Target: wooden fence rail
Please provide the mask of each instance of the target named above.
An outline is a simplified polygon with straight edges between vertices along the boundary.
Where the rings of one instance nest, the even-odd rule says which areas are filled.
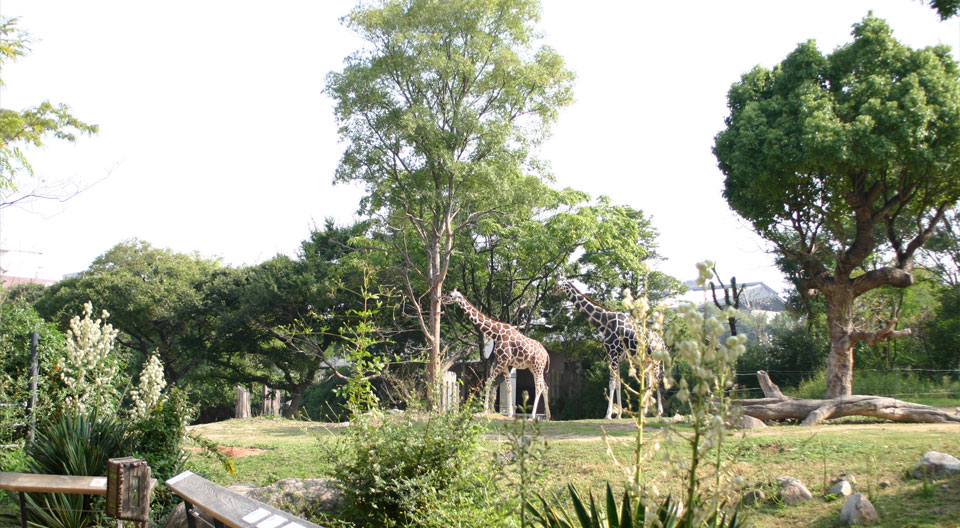
[[[194,515],[196,509],[204,511],[214,519],[214,526],[218,528],[321,528],[320,526],[287,513],[263,503],[231,491],[207,480],[189,471],[186,471],[165,481],[167,487],[184,501],[188,528],[196,528],[197,524]]]
[[[0,489],[14,492],[18,492],[21,515],[21,528],[27,528],[26,513],[27,509],[25,493],[57,493],[95,495],[105,495],[107,487],[107,477],[73,476],[32,474],[5,472],[0,472]]]

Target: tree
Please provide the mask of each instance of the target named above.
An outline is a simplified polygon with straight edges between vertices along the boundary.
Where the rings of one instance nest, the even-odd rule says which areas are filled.
[[[353,319],[351,314],[362,305],[362,299],[348,288],[362,281],[354,257],[357,252],[346,245],[349,239],[364,231],[364,223],[341,228],[328,221],[323,230],[314,230],[304,243],[296,260],[282,255],[255,266],[224,275],[205,301],[220,312],[216,337],[207,354],[208,361],[218,366],[222,375],[240,383],[255,381],[290,393],[291,403],[284,411],[285,417],[294,417],[301,407],[304,391],[317,380],[318,374],[323,368],[342,379],[348,378],[337,369],[338,347],[343,345],[342,331]]]
[[[930,0],[929,2],[932,8],[936,10],[942,21],[957,15],[960,11],[960,0]]]
[[[193,372],[202,362],[202,352],[212,338],[217,313],[204,309],[204,289],[220,265],[217,261],[152,247],[149,243],[133,239],[118,244],[93,261],[90,268],[76,277],[68,278],[47,288],[43,298],[36,303],[38,312],[49,320],[59,321],[64,327],[67,320],[75,314],[85,302],[92,301],[97,308],[107,310],[111,315],[110,321],[120,332],[117,342],[140,353],[142,360],[156,352],[164,365],[164,376],[171,386],[179,385],[182,378]]]
[[[18,193],[17,178],[18,174],[34,175],[32,167],[21,148],[25,146],[42,147],[49,136],[68,141],[75,141],[77,134],[95,134],[99,127],[82,122],[71,114],[69,106],[45,101],[36,106],[17,111],[0,107],[0,208],[14,204],[28,198],[39,198],[50,197],[41,187]],[[29,39],[27,34],[17,27],[17,18],[0,17],[0,72],[5,64],[14,62],[29,52]],[[0,78],[0,87],[5,85]]]
[[[822,294],[826,302],[831,349],[828,359],[827,397],[851,395],[854,345],[861,340],[870,344],[909,333],[894,329],[895,319],[876,331],[854,328],[853,307],[856,297],[883,285],[905,289],[913,283],[914,254],[930,238],[949,207],[955,203],[960,195],[960,94],[957,66],[945,46],[914,50],[897,42],[884,21],[869,15],[853,28],[854,41],[822,56],[812,40],[802,44],[771,71],[758,66],[733,85],[727,98],[730,110],[725,129],[717,135],[714,151],[725,178],[724,195],[730,206],[772,244],[780,256],[781,267],[789,272],[799,291],[812,295]]]
[[[373,6],[355,8],[342,20],[369,43],[369,48],[347,57],[344,70],[329,74],[326,91],[337,101],[335,112],[346,147],[336,174],[336,182],[363,182],[367,189],[360,211],[374,218],[387,243],[384,247],[402,261],[404,293],[428,348],[428,382],[434,388],[441,378],[446,353],[440,338],[441,297],[458,237],[482,219],[491,218],[542,187],[542,168],[532,160],[531,152],[556,116],[558,109],[571,101],[572,76],[557,53],[547,47],[533,48],[537,37],[533,26],[540,13],[536,0],[385,0]]]

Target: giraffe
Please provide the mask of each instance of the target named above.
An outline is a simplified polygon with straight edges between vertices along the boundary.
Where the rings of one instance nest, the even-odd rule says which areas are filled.
[[[637,331],[630,316],[626,313],[607,309],[577,289],[569,280],[562,278],[557,283],[557,288],[567,294],[576,309],[585,315],[589,321],[601,331],[603,346],[609,360],[608,406],[605,417],[610,420],[616,408],[617,418],[622,417],[621,380],[619,373],[620,360],[628,353],[635,353],[638,346]],[[662,397],[660,390],[661,367],[658,362],[648,378],[649,383],[656,385],[658,415],[662,413]],[[660,349],[665,347],[663,340],[656,332],[648,331],[647,336],[648,352],[654,349]]]
[[[532,409],[535,416],[541,394],[543,396],[547,421],[551,418],[548,395],[548,388],[544,380],[544,373],[549,370],[550,357],[543,345],[538,341],[523,335],[514,326],[493,319],[483,314],[467,301],[463,295],[455,289],[443,298],[445,304],[457,303],[465,312],[472,323],[482,332],[485,337],[493,341],[494,345],[490,353],[485,352],[484,357],[494,356],[494,363],[489,376],[484,385],[484,412],[493,407],[490,403],[494,381],[501,372],[508,380],[512,368],[530,370],[535,379],[535,396]],[[513,402],[509,402],[508,415],[513,416]]]

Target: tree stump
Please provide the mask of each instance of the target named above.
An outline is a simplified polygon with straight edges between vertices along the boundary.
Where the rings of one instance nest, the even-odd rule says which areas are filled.
[[[960,415],[952,414],[931,406],[907,402],[887,397],[860,395],[847,396],[830,399],[802,399],[785,396],[771,380],[766,372],[761,370],[756,373],[765,397],[758,399],[735,400],[734,404],[738,406],[745,415],[764,420],[774,420],[793,419],[802,420],[800,425],[817,425],[825,420],[847,416],[867,416],[908,423],[960,423]]]
[[[237,386],[237,394],[235,412],[235,418],[251,418],[251,411],[250,394],[245,387]]]

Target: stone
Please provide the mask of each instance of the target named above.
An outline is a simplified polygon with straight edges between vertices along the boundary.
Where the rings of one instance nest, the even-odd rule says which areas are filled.
[[[778,493],[780,500],[787,504],[791,505],[808,500],[811,500],[813,497],[809,490],[808,490],[801,481],[793,477],[787,476],[781,476],[776,479],[780,484],[780,489]]]
[[[921,460],[918,461],[911,473],[914,478],[921,479],[925,478],[932,479],[936,479],[953,475],[960,472],[960,460],[950,455],[933,451],[929,451],[924,454]]]
[[[763,421],[753,417],[744,415],[735,423],[735,428],[740,429],[761,429],[767,427]]]
[[[842,524],[857,525],[864,525],[873,523],[879,519],[877,512],[870,501],[866,497],[859,493],[855,493],[848,498],[841,511],[840,520]]]
[[[881,489],[885,489],[891,486],[893,484],[889,481],[883,480],[885,481],[880,481],[877,486]]]
[[[296,516],[306,518],[319,512],[329,513],[337,511],[342,505],[342,496],[335,479],[284,479],[265,487],[259,487],[249,484],[232,485],[228,489],[233,492],[267,504]],[[181,502],[169,515],[165,528],[187,528],[184,506]],[[214,519],[201,512],[200,518],[212,524]]]
[[[855,475],[843,473],[845,474],[839,474],[838,478],[833,482],[846,481],[852,486],[855,486],[857,482],[854,476]]]
[[[849,497],[853,492],[852,486],[851,486],[849,481],[843,480],[838,480],[829,491],[828,494],[838,496]]]
[[[765,493],[760,489],[756,489],[745,492],[740,500],[743,505],[750,505],[763,503],[765,500]]]

